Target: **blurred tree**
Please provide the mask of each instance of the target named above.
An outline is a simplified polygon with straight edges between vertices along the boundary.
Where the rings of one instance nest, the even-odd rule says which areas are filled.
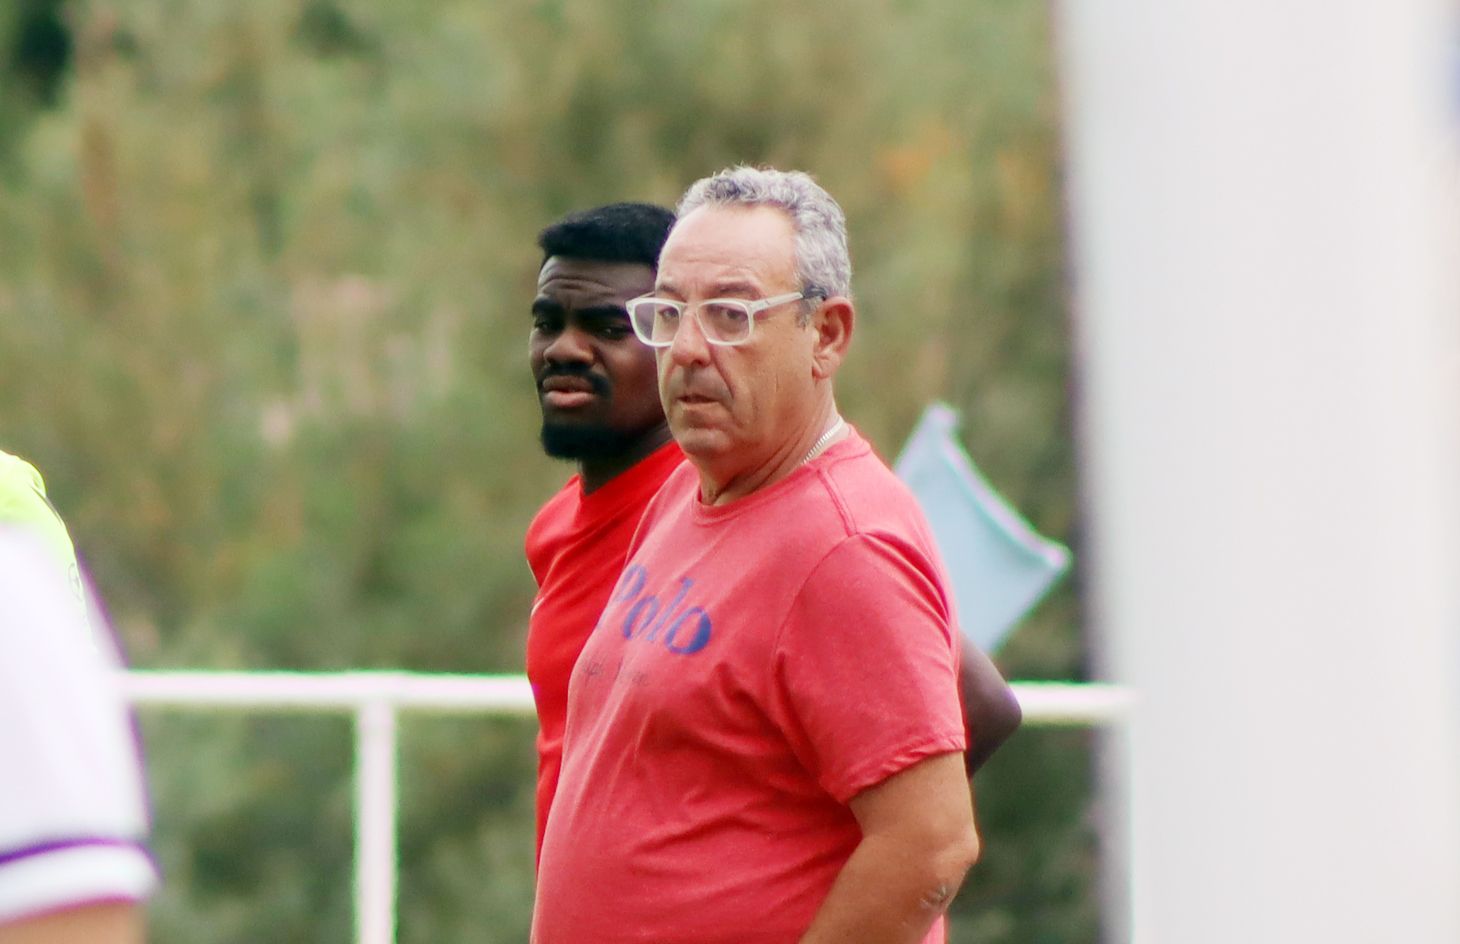
[[[519,550],[526,521],[569,470],[540,456],[524,349],[539,227],[566,210],[620,198],[673,202],[689,181],[735,161],[813,170],[848,210],[862,323],[838,391],[847,414],[890,456],[932,396],[961,408],[970,449],[992,480],[1045,531],[1078,543],[1069,412],[1056,101],[1046,7],[1012,0],[865,0],[792,6],[763,0],[611,0],[593,5],[527,0],[255,0],[247,5],[188,0],[23,0],[0,9],[0,441],[41,466],[138,664],[150,667],[518,671],[532,584]],[[349,734],[337,719],[147,716],[166,889],[156,905],[155,940],[196,944],[349,939]],[[422,720],[408,724],[403,763],[402,942],[522,941],[531,909],[531,724]],[[954,941],[1095,941],[1087,735],[1027,731],[979,779],[986,854],[955,906]],[[1000,661],[1017,678],[1081,678],[1078,595],[1072,582],[1011,640]]]
[[[71,58],[72,44],[70,30],[63,17],[61,0],[20,0],[7,6],[6,15],[8,26],[3,35],[8,38],[4,68],[9,82],[21,86],[19,91],[41,106],[49,107],[55,104]]]

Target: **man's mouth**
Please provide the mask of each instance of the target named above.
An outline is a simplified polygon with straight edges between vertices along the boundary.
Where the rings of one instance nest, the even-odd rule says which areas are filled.
[[[543,402],[550,407],[560,410],[568,410],[587,406],[596,399],[596,395],[590,392],[582,391],[562,391],[552,390],[544,393]]]
[[[580,408],[589,404],[607,393],[601,380],[585,375],[554,374],[543,379],[539,385],[543,403],[553,409],[566,410]]]
[[[696,408],[723,404],[729,402],[729,393],[722,384],[710,376],[700,374],[692,376],[670,376],[668,387],[668,401],[680,408]]]

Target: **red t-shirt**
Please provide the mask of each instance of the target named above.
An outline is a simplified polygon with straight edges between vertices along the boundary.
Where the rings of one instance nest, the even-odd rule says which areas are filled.
[[[648,501],[684,458],[678,446],[670,442],[593,492],[585,495],[576,475],[540,509],[526,532],[525,553],[539,590],[530,615],[525,662],[539,717],[537,804],[537,847],[540,853],[546,817],[552,803],[560,769],[570,673],[621,572],[632,537]]]
[[[957,649],[950,597],[928,528],[913,497],[855,433],[785,479],[724,507],[699,503],[697,471],[686,462],[650,503],[618,584],[573,672],[562,776],[542,851],[532,939],[535,943],[790,944],[803,934],[862,835],[847,803],[853,796],[926,757],[963,750],[965,742],[957,689]],[[941,920],[926,941],[943,940]]]

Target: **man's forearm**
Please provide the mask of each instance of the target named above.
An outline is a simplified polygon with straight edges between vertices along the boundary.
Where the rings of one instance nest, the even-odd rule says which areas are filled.
[[[1021,724],[1022,710],[1012,690],[989,658],[964,637],[963,641],[959,685],[968,741],[965,757],[967,771],[970,777]]]
[[[142,912],[138,906],[129,902],[102,902],[53,912],[7,924],[0,924],[0,944],[141,944],[144,938]]]
[[[844,866],[800,944],[844,944],[847,940],[866,944],[920,944],[939,915],[945,912],[977,854],[977,837],[972,832],[931,852],[925,844],[902,842],[893,837],[865,837]]]

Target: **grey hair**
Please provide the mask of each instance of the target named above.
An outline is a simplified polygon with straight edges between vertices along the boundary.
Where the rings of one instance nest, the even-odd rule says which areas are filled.
[[[702,206],[772,206],[785,212],[792,223],[795,235],[796,273],[802,291],[809,295],[850,297],[851,264],[848,250],[845,215],[837,202],[806,173],[738,165],[697,181],[683,195],[676,210],[679,220]]]

